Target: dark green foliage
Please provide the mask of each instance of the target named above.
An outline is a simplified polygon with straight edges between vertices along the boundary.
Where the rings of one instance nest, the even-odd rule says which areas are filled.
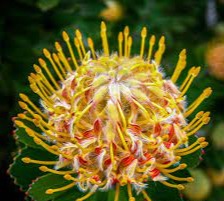
[[[180,195],[180,192],[176,189],[167,187],[162,184],[161,184],[158,182],[150,182],[148,187],[146,191],[152,199],[152,200],[161,201],[167,201],[168,199],[174,201],[183,201],[183,200]]]
[[[56,160],[55,156],[43,150],[39,150],[31,148],[25,148],[21,150],[19,154],[14,160],[13,164],[11,164],[9,171],[10,175],[14,178],[16,184],[18,184],[22,189],[26,191],[31,183],[38,177],[44,174],[43,173],[37,168],[41,165],[31,164],[27,164],[23,162],[22,163],[22,158],[25,157],[30,157],[31,159],[38,160]]]

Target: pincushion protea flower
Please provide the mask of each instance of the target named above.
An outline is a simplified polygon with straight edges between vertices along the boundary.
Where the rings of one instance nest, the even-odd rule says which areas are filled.
[[[165,79],[160,67],[161,58],[165,50],[165,37],[161,37],[158,44],[158,49],[153,56],[153,48],[156,40],[154,34],[149,40],[149,47],[146,53],[145,46],[147,34],[146,26],[142,29],[141,36],[140,55],[131,57],[132,38],[129,34],[129,28],[125,27],[124,32],[120,32],[118,36],[118,52],[110,53],[106,25],[102,21],[100,35],[102,40],[103,52],[96,52],[92,38],[88,38],[89,52],[84,45],[82,35],[79,29],[75,31],[74,44],[76,48],[78,57],[73,52],[73,42],[65,31],[62,35],[70,55],[68,59],[59,42],[54,43],[58,53],[51,53],[46,49],[42,50],[48,62],[40,58],[39,65],[34,65],[35,73],[31,73],[29,80],[32,91],[40,96],[41,109],[31,101],[29,97],[24,94],[20,94],[21,100],[19,104],[24,111],[14,121],[17,126],[24,129],[34,142],[55,156],[55,161],[38,160],[30,157],[23,157],[22,161],[28,164],[38,164],[41,171],[60,175],[70,184],[56,188],[47,188],[45,194],[52,194],[70,189],[77,186],[79,190],[87,193],[82,197],[78,198],[77,201],[82,201],[87,199],[96,192],[115,189],[114,201],[119,201],[120,188],[127,187],[127,193],[130,201],[135,201],[134,195],[142,194],[147,201],[152,200],[147,193],[147,182],[152,181],[161,183],[171,188],[181,190],[185,187],[180,183],[193,181],[192,177],[179,177],[174,174],[178,171],[184,169],[188,166],[182,162],[181,158],[205,147],[207,143],[203,137],[197,138],[193,143],[188,140],[204,125],[210,121],[209,112],[200,112],[188,123],[186,119],[191,115],[204,99],[212,93],[210,88],[205,89],[199,97],[186,108],[185,95],[194,79],[200,71],[200,67],[192,67],[180,87],[175,84],[186,65],[186,50],[182,50],[179,55],[179,59],[171,79]]]

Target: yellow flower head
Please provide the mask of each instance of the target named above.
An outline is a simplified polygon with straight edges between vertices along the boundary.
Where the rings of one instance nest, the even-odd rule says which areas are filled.
[[[191,182],[193,177],[181,178],[171,174],[177,171],[186,168],[186,164],[180,163],[181,157],[192,153],[208,145],[203,137],[199,138],[193,143],[189,143],[189,137],[195,134],[203,125],[210,121],[209,112],[199,112],[189,124],[185,119],[212,93],[210,88],[205,89],[199,97],[186,108],[185,95],[194,79],[200,71],[200,67],[192,67],[180,87],[176,86],[175,83],[186,65],[186,50],[182,50],[179,55],[179,59],[171,79],[165,79],[160,66],[160,62],[165,49],[165,37],[161,37],[158,43],[158,49],[154,52],[153,48],[156,40],[154,35],[147,41],[147,27],[142,28],[141,35],[140,55],[131,57],[132,38],[129,34],[129,28],[125,27],[124,31],[118,34],[118,52],[110,53],[106,25],[102,21],[100,34],[102,39],[103,53],[95,51],[93,40],[88,38],[89,51],[84,45],[82,35],[79,29],[75,31],[74,44],[65,31],[62,35],[70,55],[68,59],[59,42],[54,43],[58,53],[51,53],[45,48],[43,52],[47,60],[39,59],[39,65],[34,65],[35,72],[29,76],[30,86],[34,93],[39,94],[42,110],[37,107],[25,94],[19,94],[22,100],[18,103],[25,112],[18,115],[15,124],[20,127],[25,128],[27,134],[33,138],[34,142],[56,156],[58,161],[41,161],[26,157],[21,160],[26,163],[40,164],[40,171],[63,175],[65,180],[70,180],[71,184],[60,188],[48,189],[45,193],[50,194],[77,186],[82,192],[87,192],[85,196],[77,200],[80,201],[85,200],[98,190],[107,191],[112,188],[116,189],[114,201],[119,201],[119,186],[126,186],[130,201],[134,201],[133,192],[142,193],[146,200],[151,201],[146,191],[148,181],[155,181],[160,182],[167,186],[181,190],[185,187],[181,184],[174,184],[168,180]],[[37,132],[27,125],[24,120],[34,123],[43,132]],[[77,56],[72,50],[76,46]],[[53,170],[47,165],[55,165]]]

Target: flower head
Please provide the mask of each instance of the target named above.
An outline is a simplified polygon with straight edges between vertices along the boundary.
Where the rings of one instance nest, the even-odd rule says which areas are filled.
[[[224,78],[224,44],[223,42],[220,44],[211,44],[209,47],[207,52],[206,53],[206,59],[209,67],[209,71],[211,75],[212,75],[218,79],[223,80]]]
[[[113,22],[114,21],[118,21],[124,17],[124,9],[121,4],[117,1],[111,0],[106,0],[105,3],[107,7],[105,8],[101,11],[99,16],[101,17],[105,20]]]
[[[22,162],[40,164],[40,171],[64,175],[64,179],[72,182],[68,185],[60,188],[47,189],[46,193],[50,194],[77,186],[82,192],[87,192],[85,196],[77,200],[83,201],[99,190],[108,192],[112,187],[116,189],[114,201],[118,201],[120,186],[126,186],[130,201],[135,200],[132,191],[143,194],[147,201],[151,200],[146,192],[148,181],[160,182],[167,186],[181,190],[185,187],[177,182],[190,182],[194,179],[190,177],[183,178],[172,175],[177,171],[186,168],[186,164],[181,162],[181,157],[199,150],[207,145],[203,136],[191,144],[188,139],[197,132],[204,125],[210,121],[209,112],[198,112],[192,121],[188,123],[186,118],[193,113],[203,100],[211,94],[211,88],[206,88],[195,101],[186,108],[185,95],[194,79],[200,71],[200,67],[192,67],[180,87],[175,84],[186,65],[186,50],[182,50],[179,55],[179,59],[171,79],[166,79],[161,71],[160,62],[165,49],[165,40],[164,35],[160,38],[157,51],[153,54],[156,40],[154,34],[149,40],[149,48],[145,48],[147,33],[146,27],[142,28],[141,35],[140,55],[131,57],[132,38],[129,34],[129,28],[125,27],[124,31],[118,34],[118,52],[110,53],[106,25],[102,21],[101,26],[101,36],[103,49],[102,53],[96,52],[92,38],[87,39],[90,51],[85,48],[81,32],[76,29],[74,41],[78,57],[74,54],[72,41],[66,32],[62,34],[70,55],[68,59],[58,41],[54,44],[58,53],[51,53],[46,49],[42,50],[48,62],[40,58],[39,65],[34,65],[35,72],[29,76],[30,86],[34,93],[39,95],[42,110],[37,106],[24,94],[20,94],[21,100],[19,104],[24,111],[15,120],[16,125],[25,129],[27,134],[33,138],[34,142],[57,157],[57,161],[42,161],[27,157],[23,158]],[[40,131],[38,132],[26,123],[32,122]],[[53,169],[47,165],[54,165]],[[176,183],[170,182],[170,180],[176,181]]]

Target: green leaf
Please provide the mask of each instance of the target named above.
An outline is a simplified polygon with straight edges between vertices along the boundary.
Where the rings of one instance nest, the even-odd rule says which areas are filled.
[[[68,181],[63,178],[63,175],[59,175],[50,173],[38,178],[31,186],[28,191],[29,196],[36,201],[47,201],[52,200],[56,198],[60,195],[65,193],[67,190],[66,191],[62,191],[56,192],[52,194],[45,194],[46,190],[51,189],[60,188],[69,184],[73,182],[72,181]],[[73,190],[74,194],[76,194],[76,192],[74,192],[76,188],[72,186],[71,190]],[[65,195],[65,197],[67,197],[67,192]]]
[[[22,161],[21,159],[25,157],[30,157],[31,159],[47,161],[47,160],[52,161],[56,160],[54,155],[50,154],[50,153],[43,150],[26,147],[22,150],[21,150],[20,154],[15,157],[14,161],[11,165],[9,169],[9,171],[10,175],[14,178],[15,182],[16,183],[24,190],[26,191],[33,180],[42,175],[46,173],[41,172],[38,168],[41,165],[33,164],[27,164],[23,162]]]
[[[191,154],[183,156],[182,157],[181,161],[179,162],[184,163],[186,163],[188,168],[194,168],[199,165],[200,161],[200,156],[201,158],[202,153],[201,149],[200,149],[196,151]],[[189,145],[195,142],[198,138],[195,136],[190,136],[189,139]]]
[[[70,189],[65,192],[62,193],[64,194],[61,194],[52,201],[68,201],[75,200],[85,195],[82,191],[81,193],[77,188],[74,188]]]
[[[97,190],[92,196],[85,200],[86,201],[114,201],[115,193],[115,189],[111,189],[111,190],[104,192]],[[76,200],[76,199],[81,197],[85,195],[86,193],[81,192],[77,189],[71,189],[62,194],[53,200],[56,201],[67,201]],[[127,189],[126,191],[126,186],[124,187],[120,187],[119,200],[128,200]]]
[[[146,191],[149,196],[152,200],[153,201],[171,201],[183,201],[183,200],[180,195],[180,193],[177,189],[169,187],[166,186],[158,182],[154,182],[152,181],[148,183],[148,188],[147,186]]]
[[[60,0],[38,0],[37,5],[37,7],[41,9],[43,11],[47,11],[55,7],[59,4]]]

